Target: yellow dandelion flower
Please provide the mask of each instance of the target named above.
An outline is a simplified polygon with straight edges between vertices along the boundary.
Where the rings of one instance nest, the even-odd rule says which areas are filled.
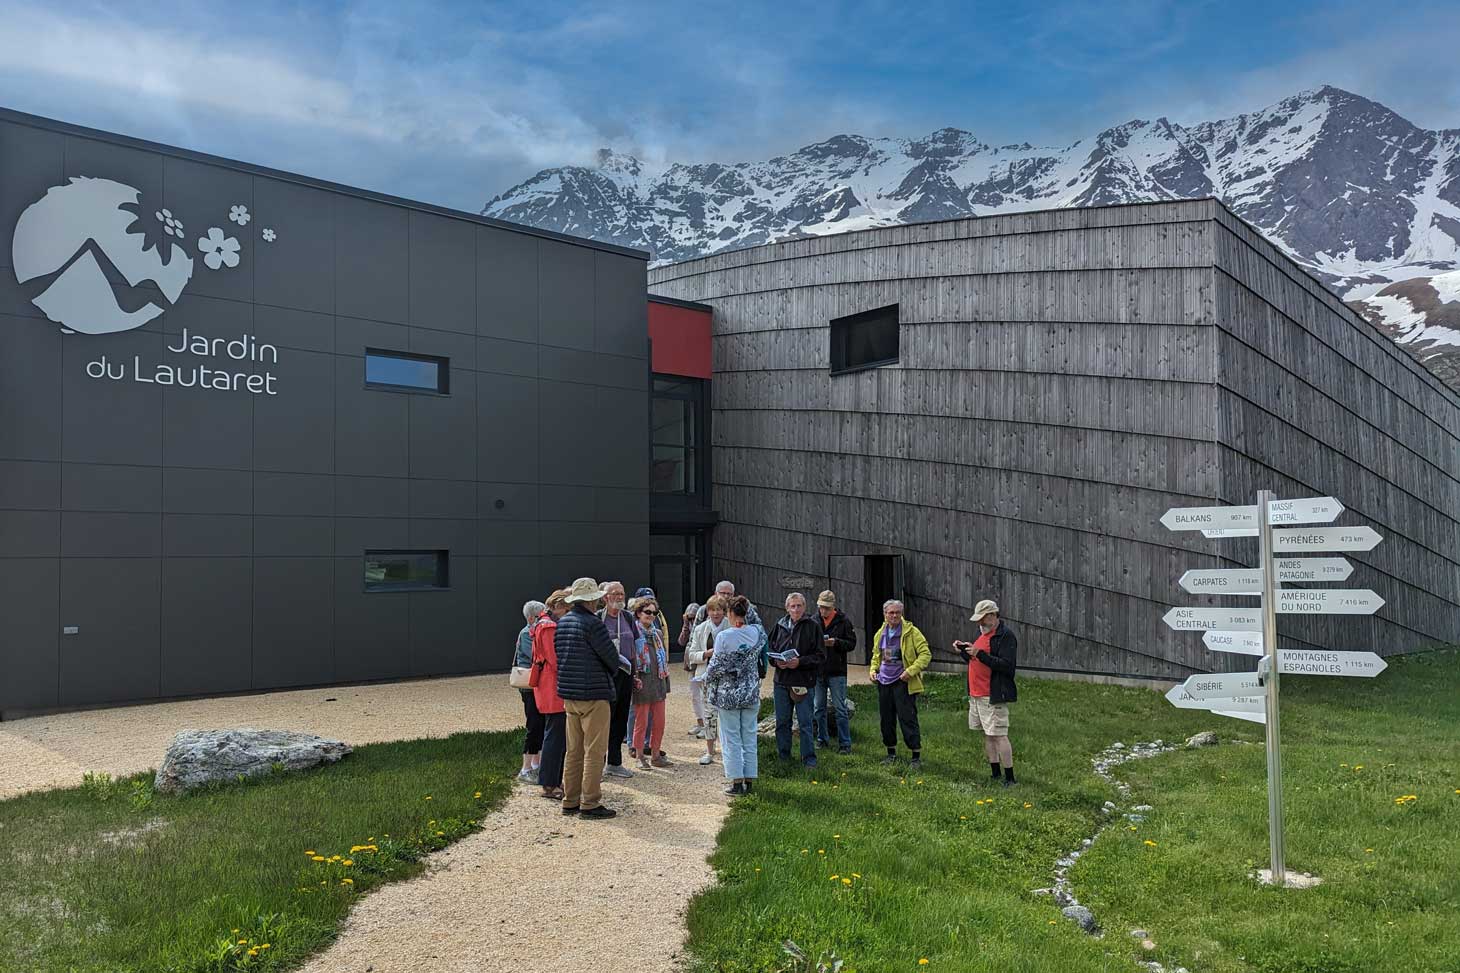
[[[353,885],[354,883],[353,879],[345,878],[341,880],[341,885]]]
[[[1056,920],[1050,919],[1052,920],[1048,920],[1048,924],[1052,925],[1056,924]]]
[[[271,948],[271,943],[263,943],[259,948],[264,950]]]
[[[374,842],[376,839],[372,836],[368,838],[367,839],[368,842]],[[388,835],[385,836],[389,837]]]
[[[340,863],[344,866],[348,867],[354,865],[354,861],[351,859],[345,859]]]
[[[818,853],[819,855],[823,855],[825,854],[825,850],[823,849],[818,849]]]
[[[961,815],[959,820],[963,820],[965,821],[967,820],[967,816]]]
[[[863,878],[862,877],[859,873],[854,872],[853,871],[852,876],[857,879]]]
[[[1372,848],[1367,848],[1363,850],[1367,854],[1373,853],[1374,849]]]
[[[761,867],[757,867],[753,870],[757,873],[761,872]]]
[[[925,957],[919,959],[918,964],[921,965],[929,965],[929,960]]]
[[[315,862],[323,862],[327,860],[322,856],[316,855],[311,858]]]
[[[916,781],[916,785],[920,785],[924,783],[922,779]]]
[[[813,779],[811,782],[812,786],[813,785],[819,784],[817,780]]]
[[[809,853],[809,849],[805,848],[801,849],[801,854],[807,854]]]
[[[240,929],[236,928],[235,928],[231,930],[231,932],[236,935],[240,932]]]
[[[1345,762],[1338,765],[1342,768],[1348,768],[1349,764]]]
[[[251,948],[247,951],[247,955],[252,957],[257,956],[259,952],[257,948]]]
[[[444,832],[442,831],[437,831],[435,836],[444,836]]]
[[[433,819],[428,821],[428,826],[432,826],[436,825],[437,821]]]
[[[433,799],[432,795],[426,795],[423,799],[429,801]]]
[[[303,853],[307,856],[313,856],[317,853],[313,850],[307,850]]]
[[[1363,769],[1363,765],[1359,764],[1358,765],[1354,765],[1352,769],[1355,771],[1359,771]]]
[[[1156,847],[1158,843],[1147,838],[1144,842],[1145,845],[1151,847]]]
[[[839,834],[834,834],[833,837],[835,839],[839,839],[843,836]]]
[[[1128,827],[1130,831],[1138,831],[1137,826],[1133,825],[1132,825]]]
[[[852,880],[849,878],[844,878],[841,880],[844,885],[850,886],[852,884]]]
[[[836,874],[831,874],[833,875],[829,876],[829,880],[836,881],[840,876]]]
[[[237,943],[237,944],[242,945],[247,943],[248,941],[245,939],[239,939]]]
[[[1032,803],[1024,803],[1023,807],[1026,809],[1032,808]]]

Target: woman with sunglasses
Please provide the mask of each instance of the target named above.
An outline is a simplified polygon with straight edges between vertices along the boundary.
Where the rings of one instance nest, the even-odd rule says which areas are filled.
[[[668,652],[662,627],[657,625],[658,605],[652,598],[642,597],[632,601],[631,610],[644,639],[634,662],[635,675],[638,679],[633,696],[635,707],[634,715],[635,745],[641,768],[673,766],[661,750],[665,724],[665,702],[668,691]]]

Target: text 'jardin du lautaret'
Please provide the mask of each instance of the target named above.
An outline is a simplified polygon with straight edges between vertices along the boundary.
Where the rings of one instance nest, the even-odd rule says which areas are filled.
[[[139,356],[133,356],[130,365],[124,360],[113,362],[104,354],[86,365],[86,375],[95,379],[126,380],[130,376],[133,381],[166,386],[193,387],[224,391],[245,391],[255,394],[278,395],[274,385],[277,377],[270,371],[257,372],[239,371],[200,364],[187,365],[159,362],[143,366]],[[257,342],[256,337],[246,333],[235,339],[211,338],[184,331],[165,347],[168,352],[212,359],[225,358],[232,361],[278,364],[278,350],[273,344]]]

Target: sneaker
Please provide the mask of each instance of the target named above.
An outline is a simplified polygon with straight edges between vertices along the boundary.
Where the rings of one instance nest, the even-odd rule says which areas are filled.
[[[743,794],[750,794],[753,789],[754,780],[747,780],[743,782]]]
[[[634,772],[620,765],[609,765],[605,771],[605,776],[627,779],[634,777]]]
[[[639,757],[639,765],[640,769],[647,770],[651,769],[651,764],[649,758],[645,757]]]
[[[838,750],[838,754],[843,756],[847,756],[852,754],[852,750],[849,746],[847,747],[840,747]]]
[[[661,753],[653,758],[651,762],[653,767],[666,768],[674,766],[673,762],[668,759],[665,755]]]
[[[617,812],[613,809],[603,805],[600,805],[595,807],[581,811],[580,817],[590,819],[608,819],[616,817]]]
[[[741,782],[737,781],[722,789],[724,794],[731,796],[739,796],[748,792]]]
[[[898,761],[897,756],[892,754],[888,754],[881,759],[880,763],[885,766],[895,765]]]
[[[687,735],[694,737],[699,737],[702,733],[703,727],[697,725],[690,728]]]
[[[562,814],[570,816],[577,815],[580,813],[580,808],[577,806],[568,807],[566,806],[561,809]]]
[[[803,761],[804,768],[810,770],[814,770],[818,768],[818,762],[815,757],[812,757]]]
[[[528,782],[535,785],[540,783],[540,769],[534,769],[529,772]]]
[[[913,758],[908,765],[908,769],[912,771],[922,770],[922,763],[920,758]]]
[[[698,763],[703,766],[712,764],[714,760],[714,756],[707,752],[699,758]]]
[[[531,782],[532,772],[527,769],[523,769],[516,775],[516,779],[521,782]]]
[[[823,749],[828,748],[830,744],[829,740],[817,740],[816,745],[817,749]]]

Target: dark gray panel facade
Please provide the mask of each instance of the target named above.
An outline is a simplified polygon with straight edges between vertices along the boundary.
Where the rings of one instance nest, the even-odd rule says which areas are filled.
[[[580,575],[648,578],[647,448],[641,433],[610,449],[590,448],[609,408],[614,429],[647,428],[646,256],[235,163],[0,111],[0,620],[0,714],[171,697],[507,669],[523,605]],[[449,550],[450,580],[446,591],[366,592],[363,578],[367,549]],[[12,233],[51,190],[93,222],[89,238],[55,243],[54,267],[19,280],[50,243],[21,242],[22,262],[12,260]],[[447,395],[366,386],[366,348],[447,358],[451,376]],[[153,307],[161,312],[134,326],[94,333],[117,310],[62,276],[82,249],[98,256],[103,288],[123,313]],[[618,487],[635,498],[600,512],[547,506],[542,491],[575,485]],[[140,194],[135,204],[81,202],[96,179]],[[175,299],[162,286],[184,259],[193,266]],[[52,321],[41,306],[61,294],[74,309]],[[539,362],[561,354],[562,366],[539,374]]]
[[[650,274],[653,292],[714,306],[713,487],[721,513],[713,567],[762,605],[779,606],[786,574],[828,583],[861,615],[865,556],[901,554],[909,615],[930,636],[939,663],[955,662],[948,643],[971,632],[970,609],[979,598],[996,598],[1021,634],[1021,667],[1171,680],[1236,663],[1160,621],[1170,606],[1218,602],[1183,594],[1176,583],[1184,569],[1252,564],[1251,543],[1168,532],[1157,520],[1168,507],[1251,502],[1259,485],[1293,496],[1336,495],[1353,510],[1342,523],[1370,523],[1388,538],[1372,555],[1356,555],[1355,586],[1375,588],[1389,602],[1372,621],[1307,629],[1311,643],[1391,653],[1460,639],[1459,449],[1460,401],[1214,200],[1033,213],[897,227],[769,245],[658,268]],[[898,363],[833,377],[829,372],[830,319],[898,304]]]

